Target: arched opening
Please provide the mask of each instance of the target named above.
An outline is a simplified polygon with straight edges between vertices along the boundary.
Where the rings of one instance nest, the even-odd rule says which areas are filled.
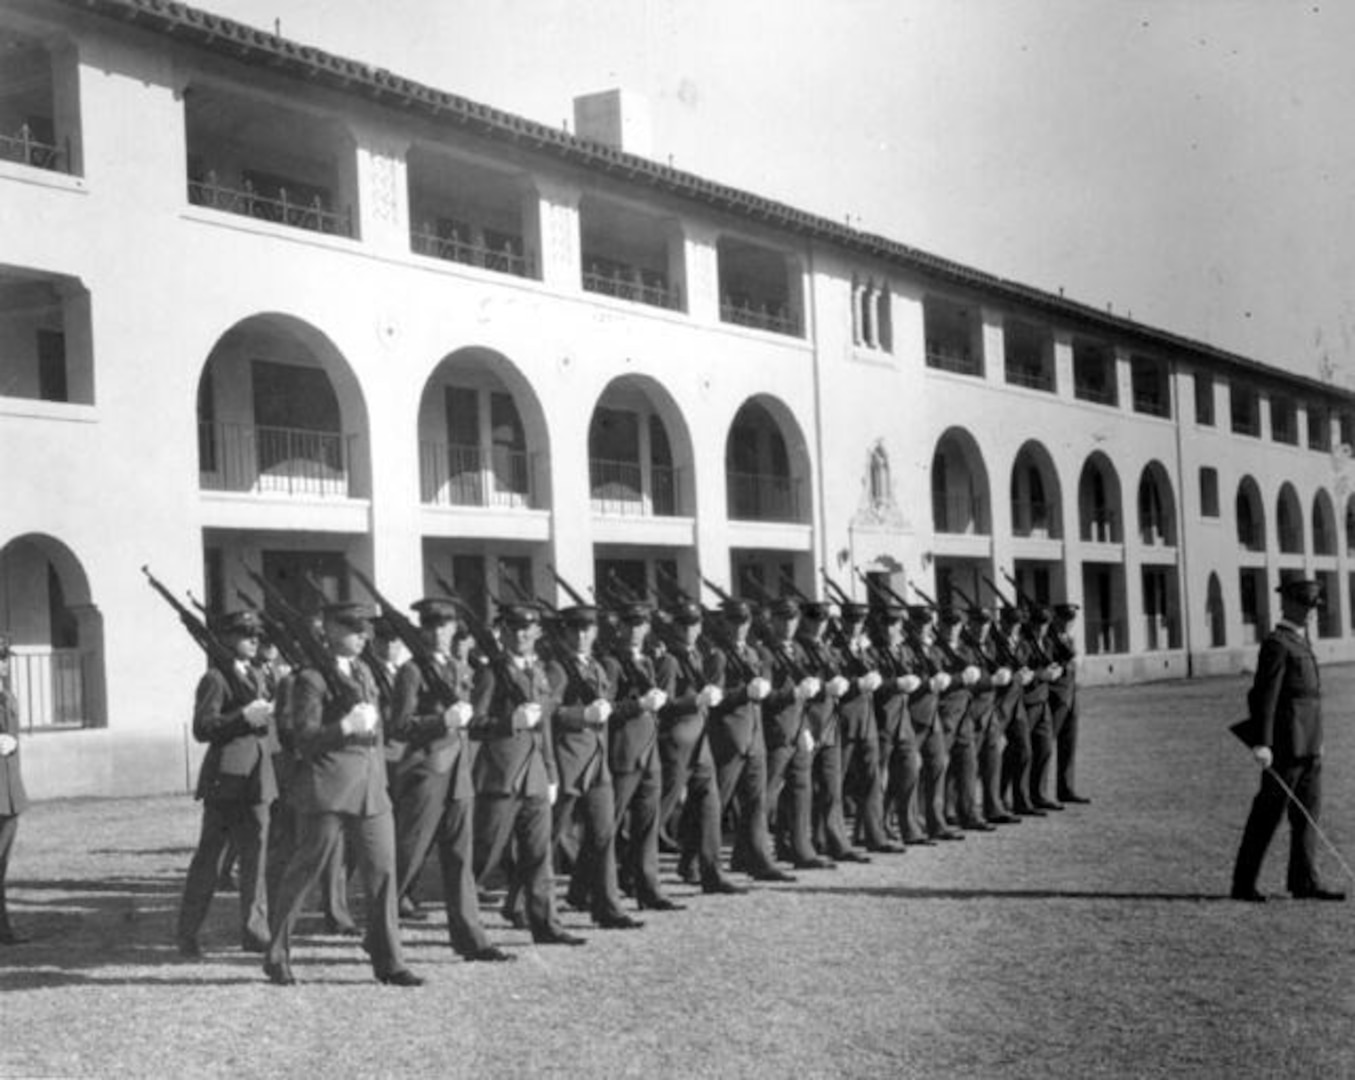
[[[17,537],[0,549],[0,625],[12,640],[11,689],[19,702],[20,721],[25,729],[97,727],[106,724],[102,616],[92,601],[88,578],[81,564],[67,546],[48,535],[32,533]]]
[[[1337,554],[1337,538],[1335,513],[1331,498],[1325,489],[1318,489],[1313,502],[1312,517],[1313,551],[1315,555],[1333,556]]]
[[[347,361],[324,334],[301,320],[281,314],[260,314],[241,321],[223,334],[211,351],[200,378],[197,397],[200,485],[205,490],[305,497],[359,498],[371,495],[367,413],[359,385]]]
[[[950,428],[938,440],[933,459],[931,473],[933,528],[936,533],[988,535],[991,531],[989,488],[985,466],[977,443],[969,432],[960,428]]]
[[[694,505],[693,456],[688,428],[671,396],[659,383],[646,377],[626,376],[609,382],[593,411],[588,439],[591,496],[594,513],[608,515],[689,516]]]
[[[1206,600],[1206,623],[1209,629],[1210,648],[1219,648],[1226,645],[1226,624],[1225,609],[1220,580],[1217,573],[1211,573],[1208,580]]]
[[[1246,550],[1256,552],[1264,552],[1266,545],[1266,532],[1264,506],[1258,485],[1252,477],[1244,476],[1240,482],[1235,501],[1235,512],[1238,543]]]
[[[1061,490],[1056,468],[1046,448],[1039,441],[1031,440],[1023,445],[1016,456],[1011,478],[1011,508],[1014,536],[1021,537],[1060,538],[1063,534],[1061,520]]]
[[[1347,556],[1355,556],[1355,494],[1348,498],[1345,511],[1345,548]]]
[[[744,402],[733,419],[726,442],[727,514],[733,520],[785,522],[806,522],[811,520],[809,490],[809,462],[803,434],[789,409],[779,400],[765,394]]]
[[[1149,546],[1176,546],[1176,528],[1173,495],[1169,476],[1160,462],[1152,461],[1144,469],[1140,478],[1137,501],[1140,536],[1143,543]]]
[[[1098,451],[1089,456],[1082,469],[1078,486],[1079,534],[1082,541],[1100,543],[1123,543],[1123,525],[1121,509],[1121,490],[1117,472],[1107,455]]]
[[[1280,553],[1285,554],[1302,554],[1304,550],[1303,515],[1297,494],[1292,484],[1286,482],[1280,490],[1277,502],[1277,528]]]

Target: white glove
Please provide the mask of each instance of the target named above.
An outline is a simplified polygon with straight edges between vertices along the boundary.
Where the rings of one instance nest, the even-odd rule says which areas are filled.
[[[449,730],[454,729],[462,729],[468,726],[474,714],[473,707],[467,702],[456,702],[448,707],[444,715],[444,720]]]
[[[962,674],[962,679],[965,686],[972,686],[981,679],[982,672],[977,666],[969,665],[964,670]]]
[[[803,749],[808,753],[813,753],[816,745],[815,739],[807,727],[801,731],[800,742]]]
[[[878,671],[871,671],[858,678],[857,683],[858,689],[863,693],[872,693],[881,686],[883,679]]]
[[[829,620],[836,620],[841,618],[841,609],[839,605],[835,603],[829,603],[826,608],[826,613]]]
[[[713,708],[719,706],[723,699],[723,690],[719,687],[713,684],[708,684],[702,689],[698,695],[698,702],[702,707],[709,708]]]
[[[803,701],[811,699],[817,696],[822,688],[821,680],[813,676],[806,676],[796,685],[795,695],[798,700]]]
[[[1267,746],[1257,746],[1252,748],[1252,754],[1256,762],[1264,769],[1268,768],[1272,765],[1273,759],[1273,755],[1271,749]]]
[[[559,787],[558,783],[550,782],[548,785],[548,796],[549,804],[553,806],[556,802],[558,797]]]
[[[527,702],[517,707],[512,714],[512,720],[515,728],[535,729],[541,723],[542,713],[541,706],[535,702]]]
[[[1012,673],[1010,669],[1006,667],[999,667],[994,671],[992,679],[994,685],[1000,687],[1004,687],[1010,684],[1012,680]]]
[[[1019,670],[1020,682],[1023,687],[1028,685],[1034,680],[1034,672],[1026,666]]]
[[[898,688],[905,693],[911,694],[917,690],[922,684],[921,678],[915,674],[910,674],[900,677],[897,681]]]
[[[379,715],[375,706],[369,703],[360,703],[341,719],[340,728],[344,735],[348,736],[369,734],[376,729],[379,719]]]
[[[830,679],[827,684],[827,691],[830,697],[840,698],[847,693],[850,687],[849,681],[841,675],[837,675]]]
[[[752,701],[759,702],[765,699],[770,693],[772,688],[770,681],[758,675],[747,684],[747,696]]]
[[[666,692],[658,688],[653,688],[645,693],[640,700],[642,707],[648,711],[657,712],[666,704],[668,697]]]
[[[244,719],[251,728],[257,730],[263,730],[267,728],[269,720],[274,712],[271,702],[259,698],[245,706],[242,711]]]
[[[611,702],[604,698],[597,698],[585,708],[584,715],[585,723],[592,726],[601,726],[606,724],[613,710]]]
[[[929,683],[931,690],[935,693],[942,693],[950,686],[951,680],[950,675],[944,672],[938,672],[930,678]]]
[[[1043,669],[1042,676],[1047,681],[1057,681],[1062,673],[1062,667],[1056,663],[1052,663]]]
[[[18,747],[18,741],[16,737],[7,733],[0,733],[0,757],[6,757],[10,756],[16,752]]]

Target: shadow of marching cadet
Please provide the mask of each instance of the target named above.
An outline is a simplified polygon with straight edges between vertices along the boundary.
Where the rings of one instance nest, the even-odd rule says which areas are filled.
[[[791,890],[798,894],[855,895],[868,897],[922,900],[1053,900],[1062,899],[1104,901],[1184,902],[1209,902],[1230,900],[1227,893],[1178,892],[1122,891],[1098,889],[980,889],[896,886],[845,886],[841,887],[806,885]]]

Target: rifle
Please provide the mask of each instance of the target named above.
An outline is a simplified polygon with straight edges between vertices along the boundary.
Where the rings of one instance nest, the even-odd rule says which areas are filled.
[[[1015,591],[1019,604],[1032,613],[1040,606],[1027,594],[1021,588],[1017,580],[1003,570],[1002,575],[1012,586]],[[1047,666],[1052,662],[1035,634],[1027,632],[1025,636],[1030,643],[1041,666]]]
[[[962,625],[960,633],[963,641],[971,647],[984,664],[990,673],[994,671],[1000,666],[1007,666],[992,658],[984,651],[981,639],[975,636],[967,625]],[[958,586],[952,583],[951,588],[970,609],[979,611],[979,605]],[[1005,656],[1011,651],[1005,647],[1005,642],[994,640],[994,647]]]
[[[736,642],[726,633],[719,619],[710,619],[704,624],[704,628],[716,646],[726,657],[728,662],[735,667],[737,677],[746,683],[757,677],[757,672],[751,668],[742,656]],[[718,586],[701,576],[700,581],[724,603],[732,603],[732,598]]]
[[[589,603],[585,597],[571,586],[555,569],[552,564],[547,564],[547,568],[556,584],[565,591],[575,605],[588,607]]]
[[[262,603],[237,587],[236,593],[239,599],[250,609],[256,612],[264,626],[270,640],[274,643],[285,660],[294,669],[298,667],[304,658],[300,648],[293,639],[290,632],[281,619],[268,612]]]
[[[906,609],[911,605],[890,586],[883,582],[876,584],[858,568],[856,572],[873,597],[886,601],[891,599],[905,609],[905,615],[902,624],[903,630],[913,651],[926,670],[928,679],[939,672],[939,668],[928,651],[925,643],[916,629],[906,615]]]
[[[773,638],[770,627],[756,617],[751,628],[757,631],[759,639],[770,655],[778,676],[798,684],[806,678],[807,674],[795,658],[793,647],[790,652],[782,651],[782,642]],[[772,598],[756,580],[749,576],[745,580],[755,594],[755,600],[764,607],[772,602]]]
[[[841,652],[846,652],[849,644],[839,615],[828,615],[824,637],[829,640],[832,646]],[[793,580],[782,574],[780,581],[784,596],[786,588],[798,600],[803,604],[816,603],[795,584]],[[830,598],[830,603],[839,603],[835,598]]]
[[[959,655],[945,638],[938,627],[938,632],[935,637],[935,642],[938,648],[944,653],[951,664],[961,668],[968,666],[967,661]],[[908,584],[934,613],[940,614],[940,608],[936,601],[914,582],[910,580]]]
[[[438,574],[433,574],[437,586],[459,609],[477,647],[494,670],[499,682],[505,684],[517,705],[527,704],[531,700],[512,676],[509,658],[491,631],[479,617],[459,596],[454,588]]]
[[[241,676],[235,664],[235,653],[212,632],[202,617],[196,615],[170,592],[149,570],[146,564],[141,568],[152,588],[170,605],[193,640],[206,654],[210,665],[226,680],[233,696],[239,700],[252,701],[260,696],[256,687]]]
[[[852,602],[848,595],[832,577],[828,572],[826,567],[820,566],[820,572],[822,577],[827,588],[837,602],[843,604]]]

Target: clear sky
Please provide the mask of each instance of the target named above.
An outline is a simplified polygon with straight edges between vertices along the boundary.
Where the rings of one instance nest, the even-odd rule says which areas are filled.
[[[1355,59],[1355,3],[1264,0],[193,0],[202,7],[297,39],[554,126],[566,122],[578,93],[620,86],[645,95],[653,118],[653,157],[701,174],[1009,278],[1050,291],[1269,363],[1355,389]]]

